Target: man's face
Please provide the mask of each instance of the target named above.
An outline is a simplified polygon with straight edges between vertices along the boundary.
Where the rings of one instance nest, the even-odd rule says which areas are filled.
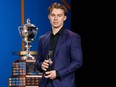
[[[59,28],[63,25],[65,20],[66,20],[66,16],[64,15],[64,11],[62,9],[58,9],[54,8],[51,13],[50,13],[48,17],[53,28]]]

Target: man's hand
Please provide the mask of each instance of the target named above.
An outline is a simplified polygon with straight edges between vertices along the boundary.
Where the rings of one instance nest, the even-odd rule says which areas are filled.
[[[46,71],[49,66],[49,64],[52,64],[53,62],[48,60],[44,60],[44,61],[41,66],[41,69],[45,71]]]
[[[56,78],[56,71],[54,70],[50,71],[47,71],[45,76],[43,77],[47,78],[52,79],[52,80]]]

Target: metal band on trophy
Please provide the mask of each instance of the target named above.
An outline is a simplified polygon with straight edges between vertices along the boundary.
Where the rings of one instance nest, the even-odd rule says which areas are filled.
[[[26,51],[26,55],[25,55],[20,58],[23,60],[34,60],[35,58],[30,54],[31,42],[33,42],[35,37],[36,37],[38,31],[38,27],[37,29],[35,25],[30,23],[30,19],[27,19],[27,23],[22,25],[18,27],[18,29],[23,41],[27,44],[25,45]]]

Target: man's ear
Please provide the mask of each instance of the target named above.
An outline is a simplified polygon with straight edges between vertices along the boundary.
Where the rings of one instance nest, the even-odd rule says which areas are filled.
[[[64,18],[64,22],[67,18],[67,17],[66,15]]]
[[[48,14],[48,19],[50,19],[49,15]]]

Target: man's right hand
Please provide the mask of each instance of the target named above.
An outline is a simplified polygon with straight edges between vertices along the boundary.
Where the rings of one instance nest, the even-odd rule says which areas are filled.
[[[49,64],[52,64],[53,62],[48,60],[44,60],[44,61],[41,66],[41,69],[45,71],[46,71],[49,66]]]

